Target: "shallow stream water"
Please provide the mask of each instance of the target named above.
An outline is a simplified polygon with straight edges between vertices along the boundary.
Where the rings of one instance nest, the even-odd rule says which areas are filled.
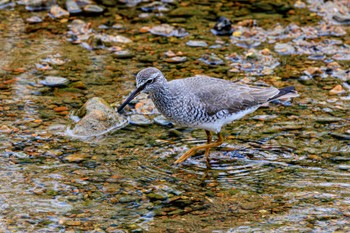
[[[350,232],[350,69],[349,5],[346,1],[308,1],[303,8],[303,1],[253,1],[204,1],[200,4],[193,1],[161,1],[170,11],[142,12],[147,2],[133,6],[107,0],[96,2],[105,8],[104,13],[87,14],[83,13],[57,19],[50,17],[46,11],[29,11],[17,3],[0,9],[0,232]],[[278,87],[294,85],[301,96],[288,103],[273,103],[240,120],[228,125],[223,132],[226,138],[224,145],[211,153],[212,169],[207,169],[201,151],[181,165],[176,166],[172,163],[189,148],[205,142],[205,131],[153,124],[145,125],[132,125],[101,136],[85,139],[68,137],[65,130],[73,122],[69,116],[92,97],[99,97],[116,107],[134,87],[136,72],[150,65],[161,69],[169,80],[202,74],[234,81],[242,79],[246,82],[261,83]],[[164,23],[183,28],[189,35],[182,37],[155,35],[149,32],[151,28]],[[230,19],[235,30],[232,36],[216,36],[210,32],[220,15]],[[343,6],[340,19],[330,17],[324,6],[331,2]],[[72,43],[72,21],[79,19],[90,25],[77,28],[85,32],[78,35],[79,40]],[[47,76],[58,76],[68,79],[70,84],[50,86],[43,82]],[[116,41],[97,39],[100,34],[113,35]],[[33,16],[42,17],[42,23],[29,23],[27,19]],[[199,47],[188,46],[187,41],[201,42]],[[127,51],[128,56],[122,56],[115,51]],[[172,60],[169,49],[179,58]]]

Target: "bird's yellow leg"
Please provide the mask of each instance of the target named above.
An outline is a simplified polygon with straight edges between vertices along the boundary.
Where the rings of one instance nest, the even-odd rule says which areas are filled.
[[[197,146],[192,148],[183,154],[179,159],[175,161],[175,164],[181,163],[182,162],[189,158],[190,156],[194,155],[197,150],[200,150],[205,149],[206,151],[206,155],[207,153],[209,157],[209,152],[210,148],[215,147],[216,147],[220,146],[223,142],[224,141],[222,136],[221,133],[217,133],[218,137],[217,141],[203,145]],[[207,141],[209,141],[209,138],[207,138]]]
[[[210,148],[206,148],[205,150],[205,154],[206,160],[207,168],[211,168],[209,157],[210,152]],[[212,140],[212,133],[210,132],[211,131],[205,130],[207,137],[207,144],[210,144]]]

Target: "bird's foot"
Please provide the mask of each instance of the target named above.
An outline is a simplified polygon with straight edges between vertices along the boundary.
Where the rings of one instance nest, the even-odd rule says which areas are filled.
[[[178,159],[173,163],[177,164],[183,162],[193,155],[194,155],[197,150],[201,150],[205,149],[206,150],[205,155],[206,159],[207,167],[210,168],[209,157],[209,152],[210,148],[219,146],[220,145],[223,143],[223,139],[220,133],[218,133],[218,139],[216,142],[210,143],[208,143],[204,145],[197,146],[192,148],[186,152]],[[207,141],[209,142],[209,140]]]
[[[193,148],[192,148],[186,152],[178,159],[173,163],[177,164],[183,162],[193,155],[194,155],[196,151],[196,147],[195,147]]]

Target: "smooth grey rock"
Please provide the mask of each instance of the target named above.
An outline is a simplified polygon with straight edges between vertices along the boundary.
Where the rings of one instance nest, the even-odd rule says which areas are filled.
[[[75,127],[67,129],[66,133],[68,136],[84,138],[99,136],[119,129],[125,127],[128,123],[125,117],[119,114],[106,102],[102,98],[94,97],[86,102],[83,107],[78,110],[75,114],[81,119],[73,126]]]
[[[57,76],[48,76],[44,78],[46,79],[40,81],[40,83],[46,86],[52,87],[65,86],[69,83],[69,80],[66,78],[61,77]]]

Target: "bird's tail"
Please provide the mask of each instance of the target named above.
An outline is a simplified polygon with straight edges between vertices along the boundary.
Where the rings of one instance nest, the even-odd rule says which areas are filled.
[[[300,96],[299,95],[297,91],[296,91],[294,86],[291,86],[287,87],[279,89],[279,93],[274,96],[267,101],[280,100],[288,100],[292,98]]]

